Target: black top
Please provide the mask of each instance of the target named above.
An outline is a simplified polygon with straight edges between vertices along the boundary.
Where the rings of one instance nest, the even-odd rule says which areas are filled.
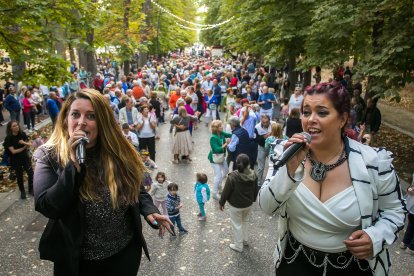
[[[43,233],[39,243],[40,258],[48,260],[59,264],[68,271],[68,275],[78,275],[81,255],[81,247],[85,237],[86,231],[86,216],[85,204],[80,200],[79,193],[79,189],[84,179],[85,174],[77,172],[71,160],[65,167],[61,167],[54,152],[41,146],[35,153],[36,164],[34,176],[35,209],[49,219],[46,228]],[[127,213],[132,216],[134,228],[134,232],[137,236],[138,246],[142,247],[147,257],[149,258],[149,254],[142,231],[142,227],[140,215],[145,217],[150,214],[160,212],[154,205],[151,197],[141,184],[141,190],[138,203],[134,205],[129,206]],[[147,223],[153,228],[158,228],[149,222]]]
[[[286,121],[286,136],[290,138],[291,137],[296,133],[300,133],[303,131],[301,121],[301,119],[296,119],[288,118]]]
[[[12,135],[6,136],[4,143],[4,147],[8,152],[10,156],[12,165],[13,164],[19,164],[25,161],[28,157],[28,153],[27,149],[19,153],[15,154],[11,154],[11,153],[8,148],[12,146],[16,150],[24,147],[25,145],[19,143],[20,140],[28,141],[28,139],[27,135],[23,132],[22,132],[17,135]]]
[[[150,103],[153,107],[154,108],[156,117],[159,118],[161,114],[161,103],[156,99],[152,99],[151,98]]]
[[[196,91],[196,94],[198,98],[197,109],[197,111],[202,112],[204,112],[202,102],[203,104],[204,98],[203,100],[203,96],[201,92],[202,91]]]

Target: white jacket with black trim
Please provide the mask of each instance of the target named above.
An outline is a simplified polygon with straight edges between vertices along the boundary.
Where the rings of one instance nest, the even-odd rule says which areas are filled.
[[[368,260],[371,269],[376,276],[388,276],[391,262],[387,247],[397,240],[397,233],[404,228],[405,210],[405,203],[401,193],[400,182],[392,164],[392,157],[384,148],[378,149],[363,145],[351,139],[344,138],[352,184],[355,191],[361,215],[361,227],[370,237],[373,243],[373,258]],[[277,268],[280,264],[285,250],[288,230],[288,216],[286,210],[286,202],[303,179],[304,171],[303,166],[299,166],[293,178],[289,177],[285,165],[270,179],[266,179],[259,192],[258,199],[260,207],[266,212],[272,214],[277,212],[279,216],[278,232],[279,238],[274,254],[274,261]]]

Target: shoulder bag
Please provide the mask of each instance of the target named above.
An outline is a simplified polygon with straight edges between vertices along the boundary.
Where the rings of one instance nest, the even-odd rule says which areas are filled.
[[[225,153],[212,153],[212,159],[214,163],[218,164],[222,164],[225,160]],[[220,139],[222,143],[220,144],[223,145],[223,140],[222,138]]]

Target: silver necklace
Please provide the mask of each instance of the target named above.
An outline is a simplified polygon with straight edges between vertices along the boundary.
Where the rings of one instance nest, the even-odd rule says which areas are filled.
[[[331,170],[345,162],[347,160],[347,156],[346,152],[344,148],[339,158],[335,163],[330,165],[324,164],[321,162],[316,161],[312,159],[309,152],[307,153],[307,157],[310,161],[311,165],[310,175],[313,180],[317,182],[321,182],[325,179],[326,175],[326,172]]]

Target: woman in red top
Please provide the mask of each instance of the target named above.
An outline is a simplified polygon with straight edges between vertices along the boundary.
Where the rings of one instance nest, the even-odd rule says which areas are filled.
[[[24,94],[23,105],[23,110],[24,120],[26,124],[29,131],[34,130],[35,120],[35,116],[37,112],[37,109],[33,99],[31,93],[28,89]]]
[[[233,72],[231,81],[230,82],[230,87],[237,87],[238,79],[236,76],[236,72]]]

